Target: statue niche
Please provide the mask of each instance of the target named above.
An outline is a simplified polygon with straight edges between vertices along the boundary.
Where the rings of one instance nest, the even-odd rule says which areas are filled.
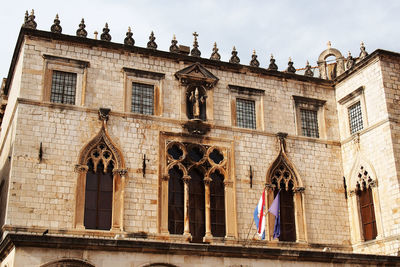
[[[204,135],[211,130],[211,124],[204,121],[213,122],[213,109],[212,105],[213,101],[213,94],[212,89],[217,83],[219,79],[198,62],[197,62],[175,73],[175,76],[179,81],[182,86],[181,89],[185,88],[181,93],[182,97],[186,102],[180,106],[187,110],[182,110],[182,114],[186,114],[188,120],[181,125],[191,134]]]
[[[206,90],[201,86],[192,86],[188,88],[186,96],[187,110],[187,115],[188,119],[190,119],[206,121],[206,97],[207,99]]]

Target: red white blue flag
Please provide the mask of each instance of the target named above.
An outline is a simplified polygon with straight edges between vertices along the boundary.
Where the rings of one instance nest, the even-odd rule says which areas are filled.
[[[261,239],[262,240],[266,239],[265,238],[265,189],[260,199],[256,208],[255,209],[253,214],[255,223],[257,228],[257,232]]]

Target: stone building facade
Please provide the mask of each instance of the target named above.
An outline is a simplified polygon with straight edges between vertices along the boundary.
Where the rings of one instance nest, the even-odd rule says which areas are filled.
[[[1,182],[0,186],[1,224],[0,266],[215,266],[315,265],[320,266],[371,264],[399,265],[400,244],[400,163],[399,124],[400,54],[379,49],[368,55],[363,49],[359,57],[345,59],[339,51],[330,47],[322,52],[318,62],[320,78],[292,73],[293,61],[286,71],[275,70],[273,57],[269,68],[261,68],[255,56],[249,66],[239,64],[234,51],[230,63],[221,61],[215,45],[211,59],[201,58],[196,34],[192,52],[173,39],[170,52],[158,50],[152,33],[147,48],[136,47],[129,30],[124,44],[111,42],[108,26],[104,28],[100,40],[87,38],[83,20],[75,36],[63,34],[57,17],[50,32],[37,30],[33,14],[27,17],[20,32],[8,75],[2,86],[0,149]],[[270,206],[277,192],[281,191],[281,238],[272,239],[275,217],[269,213],[266,222],[266,241],[254,237],[253,211],[264,189],[266,193],[266,207]],[[338,60],[334,65],[324,62],[331,54]]]

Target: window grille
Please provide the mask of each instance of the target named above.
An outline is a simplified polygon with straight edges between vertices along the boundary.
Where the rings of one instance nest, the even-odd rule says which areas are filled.
[[[255,102],[251,100],[240,99],[236,99],[236,126],[244,128],[248,128],[255,129],[256,127],[255,106]]]
[[[312,137],[319,138],[318,119],[317,115],[317,111],[313,110],[300,109],[301,118],[302,134],[303,135],[308,137]]]
[[[154,87],[153,85],[143,84],[133,82],[132,85],[132,92],[131,111],[135,113],[145,114],[149,115],[153,115],[154,105]]]
[[[350,130],[351,134],[352,134],[359,131],[363,129],[363,123],[362,116],[361,105],[359,101],[348,108],[349,122],[350,126]]]
[[[59,71],[53,71],[52,79],[51,92],[50,101],[56,103],[71,104],[75,104],[76,85],[77,75],[76,73],[71,73]]]

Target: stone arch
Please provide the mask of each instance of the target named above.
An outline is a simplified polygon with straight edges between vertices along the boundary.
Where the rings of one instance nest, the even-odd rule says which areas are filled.
[[[329,41],[328,44],[328,48],[321,53],[318,59],[318,64],[320,75],[321,78],[326,79],[333,79],[338,76],[342,74],[345,70],[344,63],[344,58],[341,52],[337,49],[331,47],[331,43]],[[326,59],[331,56],[334,56],[336,59],[336,68],[334,71],[334,77],[328,73],[327,69],[328,65],[326,61]]]
[[[275,181],[279,189],[282,180],[286,186],[285,190],[288,189],[289,182],[293,183],[293,188],[292,188],[294,195],[293,199],[294,205],[295,227],[296,231],[296,242],[307,242],[307,235],[306,222],[304,208],[304,194],[305,188],[298,172],[294,165],[287,156],[285,150],[285,134],[280,133],[278,134],[279,142],[279,153],[275,160],[273,161],[268,169],[266,177],[267,197],[267,206],[269,207],[272,203],[274,199]],[[272,236],[274,227],[275,219],[274,215],[269,213],[267,217],[267,228],[266,226],[268,240],[273,240]],[[287,172],[287,176],[283,174]],[[276,173],[279,172],[279,175]]]
[[[168,174],[170,170],[176,166],[179,167],[177,168],[183,172],[183,176],[187,176],[188,174],[188,172],[186,168],[179,162],[173,162],[167,166],[167,172]]]
[[[109,134],[105,124],[103,124],[99,133],[86,144],[84,145],[79,154],[78,160],[78,164],[82,165],[86,165],[87,164],[87,160],[92,150],[96,148],[99,144],[103,142],[110,150],[115,160],[114,170],[115,169],[123,169],[125,168],[125,164],[123,155],[121,151],[118,147],[112,140]]]
[[[52,261],[48,263],[41,265],[41,267],[94,267],[96,266],[86,261],[78,259],[61,259],[63,260],[58,260]]]
[[[87,164],[89,160],[98,161],[102,161],[108,165],[109,161],[112,161],[113,165],[113,185],[112,208],[112,215],[111,230],[123,231],[124,191],[127,172],[123,155],[120,148],[113,142],[108,132],[107,127],[106,120],[103,120],[99,133],[83,146],[78,157],[78,164],[75,165],[75,170],[78,174],[77,180],[74,224],[76,229],[85,229],[84,223],[85,201],[86,176],[89,169]],[[104,155],[107,153],[110,154],[108,158]],[[101,155],[94,155],[93,151]]]
[[[378,186],[378,177],[372,163],[363,155],[361,151],[357,151],[356,157],[349,173],[348,193],[349,199],[348,203],[350,211],[350,217],[351,235],[352,243],[360,243],[364,241],[361,214],[358,193],[364,186],[372,191],[372,196],[377,234],[376,239],[380,239],[384,235],[383,230],[382,219]]]

